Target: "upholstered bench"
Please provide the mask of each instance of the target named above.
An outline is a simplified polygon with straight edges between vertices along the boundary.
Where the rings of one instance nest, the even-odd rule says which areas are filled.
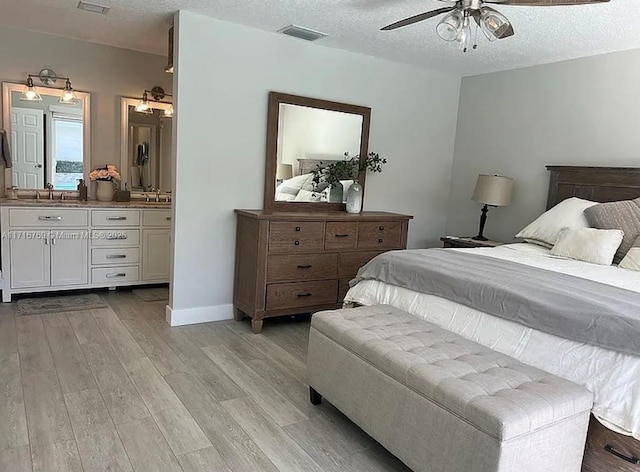
[[[324,397],[364,430],[416,472],[579,472],[581,467],[592,402],[592,394],[580,386],[524,364],[390,306],[375,306],[317,313],[312,317],[307,364],[312,404],[318,404]]]

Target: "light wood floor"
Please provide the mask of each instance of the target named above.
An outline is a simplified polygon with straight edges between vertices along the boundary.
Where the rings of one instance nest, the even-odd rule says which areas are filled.
[[[100,293],[110,308],[44,315],[14,316],[12,304],[0,305],[0,472],[41,471],[163,471],[304,472],[327,471],[344,472],[409,471],[406,467],[325,401],[319,408],[309,404],[305,375],[305,360],[309,320],[265,323],[263,335],[252,335],[248,322],[220,322],[171,329],[164,321],[164,302],[143,302],[127,291]]]

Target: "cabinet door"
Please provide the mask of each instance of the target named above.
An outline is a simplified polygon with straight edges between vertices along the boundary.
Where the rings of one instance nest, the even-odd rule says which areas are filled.
[[[162,229],[151,229],[147,230],[143,230],[143,236],[142,249],[143,253],[142,262],[142,281],[168,281],[170,277],[170,251],[171,247],[170,230]]]
[[[57,286],[82,285],[88,284],[88,240],[78,231],[67,230],[69,231],[52,231],[50,240],[51,256],[51,286]]]
[[[21,231],[19,232],[12,232],[12,238],[10,242],[11,278],[11,288],[15,289],[24,288],[28,288],[45,287],[50,286],[50,256],[49,231]]]

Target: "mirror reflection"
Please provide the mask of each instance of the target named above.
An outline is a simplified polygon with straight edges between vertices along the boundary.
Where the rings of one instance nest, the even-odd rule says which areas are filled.
[[[345,158],[345,153],[353,157],[360,153],[363,122],[362,115],[284,103],[280,103],[278,117],[277,162],[275,201],[286,202],[326,202],[333,201],[330,187],[325,184],[314,185],[312,171]],[[353,175],[342,175],[339,179],[343,189],[341,202],[346,196],[348,188],[353,182]]]
[[[173,107],[171,103],[149,100],[145,109],[141,112],[140,101],[132,98],[122,98],[122,145],[121,168],[124,182],[130,190],[140,192],[170,192],[172,184],[172,125]]]
[[[56,190],[75,190],[85,171],[84,132],[84,100],[79,100],[71,104],[60,104],[60,90],[52,89],[49,95],[44,88],[37,88],[43,100],[39,101],[22,100],[22,91],[12,90],[10,94],[10,114],[11,134],[10,141],[13,164],[12,171],[12,185],[26,189],[42,189],[50,185]]]

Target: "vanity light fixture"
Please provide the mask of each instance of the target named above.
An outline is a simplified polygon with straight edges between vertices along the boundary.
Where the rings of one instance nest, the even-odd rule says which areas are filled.
[[[173,117],[174,113],[173,104],[167,101],[162,101],[166,97],[172,97],[172,95],[167,93],[160,87],[156,86],[149,90],[144,91],[141,99],[134,109],[135,112],[146,114],[154,114],[153,103],[161,103],[170,106],[167,108],[163,108],[163,116],[168,117]],[[150,94],[152,98],[148,98]]]
[[[62,94],[58,101],[59,104],[70,105],[77,105],[79,101],[76,94],[71,85],[70,79],[67,78]]]
[[[20,100],[27,101],[42,101],[41,95],[37,92],[35,87],[31,76],[28,76],[27,83],[27,88],[23,91],[21,95]]]

